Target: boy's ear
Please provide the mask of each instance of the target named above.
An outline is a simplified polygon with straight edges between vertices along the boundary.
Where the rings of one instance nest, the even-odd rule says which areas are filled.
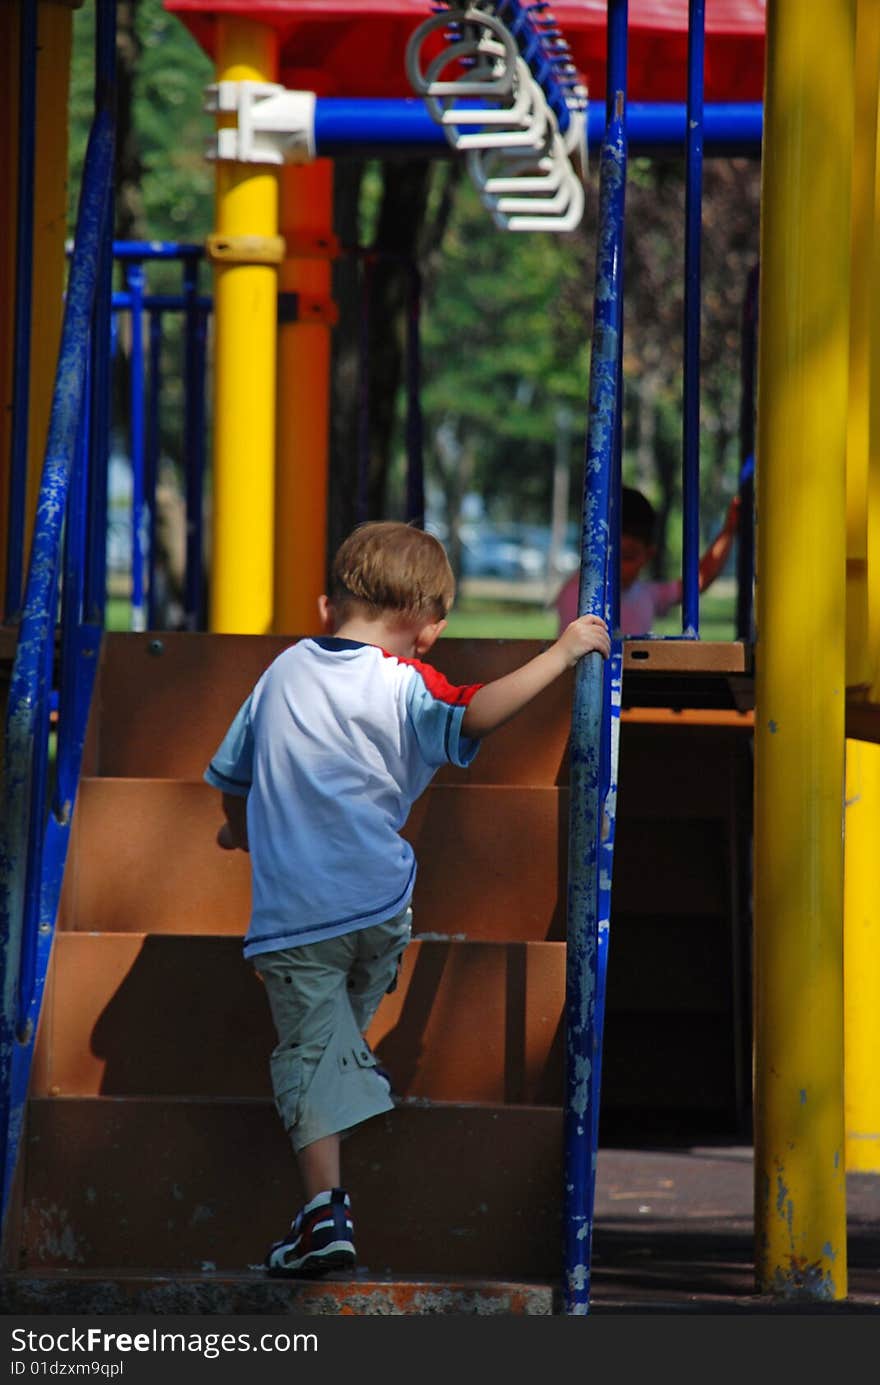
[[[327,594],[321,594],[318,598],[317,605],[321,632],[325,634],[333,634],[336,627],[336,615],[334,606]]]
[[[425,624],[418,633],[414,642],[414,651],[417,656],[421,656],[429,651],[447,626],[447,620],[442,620]]]

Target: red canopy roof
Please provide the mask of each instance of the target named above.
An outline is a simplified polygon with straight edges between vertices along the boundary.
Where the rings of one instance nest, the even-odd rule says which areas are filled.
[[[404,69],[404,50],[411,31],[432,12],[430,0],[246,0],[165,0],[166,8],[180,17],[208,54],[212,56],[217,15],[238,15],[271,25],[279,33],[282,83],[293,89],[313,90],[324,96],[395,97],[412,96]],[[765,0],[706,0],[705,98],[710,102],[761,101],[763,85]],[[629,0],[629,99],[635,101],[684,101],[686,92],[687,25],[688,0]],[[552,9],[593,99],[604,97],[606,0],[557,0]]]

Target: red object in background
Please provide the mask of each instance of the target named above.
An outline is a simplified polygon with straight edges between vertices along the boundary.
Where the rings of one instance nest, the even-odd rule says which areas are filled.
[[[215,21],[218,15],[236,15],[273,26],[279,33],[281,61],[280,79],[287,88],[315,91],[319,96],[382,97],[413,97],[404,68],[404,51],[411,32],[433,12],[430,0],[238,0],[165,0],[165,8],[178,16],[209,55],[213,56]],[[706,0],[705,99],[709,102],[759,102],[763,92],[765,0]],[[686,84],[688,0],[630,0],[628,81],[630,101],[685,101]],[[560,0],[551,7],[593,100],[604,98],[607,0]]]

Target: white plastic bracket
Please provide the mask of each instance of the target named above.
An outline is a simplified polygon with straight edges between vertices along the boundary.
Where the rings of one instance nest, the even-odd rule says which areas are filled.
[[[243,80],[219,82],[206,87],[204,109],[211,114],[236,114],[237,124],[219,128],[207,143],[206,158],[216,161],[279,165],[309,163],[316,157],[315,136],[316,95],[312,92],[288,90],[279,84]]]

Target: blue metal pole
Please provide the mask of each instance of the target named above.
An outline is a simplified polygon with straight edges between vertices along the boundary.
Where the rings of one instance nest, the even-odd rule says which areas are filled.
[[[89,411],[90,424],[87,540],[86,545],[85,607],[87,622],[103,626],[106,601],[106,558],[109,456],[111,425],[111,362],[117,326],[112,311],[112,290],[113,262],[111,254],[113,207],[108,205],[101,234],[97,281],[95,292],[94,327],[91,344]]]
[[[142,261],[155,260],[183,260],[204,258],[204,246],[196,242],[152,241],[140,241],[114,240],[112,246],[114,259],[123,261],[128,260]]]
[[[440,126],[432,119],[421,98],[348,98],[318,97],[314,121],[316,147],[319,157],[349,156],[359,150],[394,152],[404,146],[413,155],[421,150],[429,156],[454,155]],[[759,156],[762,136],[763,110],[761,103],[708,103],[704,109],[704,141],[706,154]],[[687,112],[685,103],[632,103],[627,106],[627,146],[632,155],[682,151],[686,140]],[[589,147],[599,148],[605,133],[605,109],[601,103],[592,102],[587,112],[587,136]]]
[[[596,1164],[597,1098],[603,1000],[599,990],[600,838],[607,785],[602,782],[608,759],[602,740],[610,733],[606,707],[606,673],[599,655],[591,654],[582,659],[576,669],[570,759],[568,926],[566,973],[566,1097],[564,1119],[564,1177],[565,1312],[581,1316],[589,1312],[591,1251]],[[625,119],[627,0],[608,0],[609,71],[618,83],[600,159],[599,217],[583,509],[579,612],[605,615],[608,609],[609,515],[619,398],[620,337],[622,326],[623,227],[627,156]]]
[[[0,862],[0,972],[3,984],[3,1007],[0,1034],[0,1136],[3,1142],[3,1205],[5,1210],[17,1155],[25,1091],[13,1086],[13,1069],[19,1070],[16,1054],[20,966],[25,944],[23,933],[27,898],[31,891],[24,866],[29,857],[28,828],[34,793],[34,754],[40,732],[40,697],[45,693],[47,660],[51,658],[61,535],[87,370],[89,334],[95,292],[101,233],[109,198],[114,142],[113,119],[104,108],[97,114],[88,145],[77,224],[77,234],[67,291],[60,349],[27,583],[7,704],[5,748],[5,815]]]
[[[33,261],[37,22],[37,0],[25,0],[20,9],[19,119],[14,327],[12,401],[4,619],[6,623],[15,623],[20,615],[26,508],[29,432],[31,334]]]
[[[413,262],[410,268],[410,286],[407,325],[406,388],[407,403],[406,418],[406,442],[407,462],[406,485],[406,519],[424,528],[425,507],[424,488],[423,428],[421,405],[421,353],[420,330],[421,306],[421,275],[417,264]]]
[[[150,517],[149,540],[147,552],[147,624],[149,629],[156,629],[158,618],[156,580],[158,531],[157,516],[157,495],[159,464],[161,444],[160,432],[162,312],[154,310],[149,313],[149,364],[145,468],[146,506]]]
[[[205,426],[205,361],[206,315],[198,291],[199,259],[193,255],[184,259],[183,284],[186,307],[185,334],[185,369],[186,391],[185,416],[185,484],[186,506],[185,617],[187,628],[195,630],[203,627],[203,492],[206,451]]]
[[[683,390],[683,442],[682,487],[683,510],[682,599],[682,629],[685,636],[695,638],[699,636],[699,576],[700,542],[699,522],[700,422],[701,232],[703,142],[703,104],[705,17],[705,0],[689,0],[689,15],[686,162]]]
[[[131,545],[131,628],[135,631],[146,630],[146,616],[144,596],[144,556],[147,522],[145,511],[145,412],[143,326],[143,299],[145,287],[145,274],[142,262],[130,261],[126,266],[126,280],[132,303],[130,319],[131,337],[130,372],[130,441],[132,480]]]
[[[754,640],[753,599],[754,565],[754,475],[758,292],[759,270],[757,264],[749,272],[744,296],[741,333],[740,465],[739,490],[741,501],[737,538],[736,563],[737,598],[736,605],[736,623],[737,639]]]

